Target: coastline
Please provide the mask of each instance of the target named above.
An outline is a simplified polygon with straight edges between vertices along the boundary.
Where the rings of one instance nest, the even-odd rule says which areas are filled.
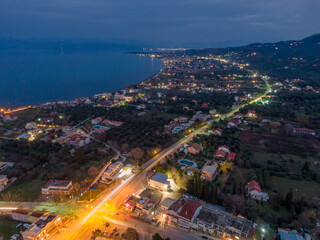
[[[46,103],[53,102],[66,101],[71,102],[79,98],[88,97],[86,96],[92,97],[96,94],[105,93],[110,92],[108,93],[112,93],[123,90],[129,85],[139,85],[139,84],[152,78],[158,74],[163,70],[164,64],[162,60],[156,57],[156,61],[160,61],[157,63],[161,64],[161,66],[159,70],[151,75],[145,78],[138,80],[137,83],[129,82],[124,84],[124,86],[112,90],[108,90],[101,92],[96,92],[93,94],[82,95],[78,95],[74,98],[64,98],[64,100],[58,99],[58,98],[54,100],[50,101],[51,100],[43,101],[39,101],[39,103],[31,104],[18,104],[10,106],[2,105],[0,105],[0,109],[3,111],[4,109],[8,110],[13,109],[31,107],[35,107],[40,106]],[[127,52],[115,52],[118,54],[133,54],[137,56],[139,55],[137,53]],[[143,56],[144,58],[147,57],[152,60],[152,57],[145,55],[147,56]],[[116,79],[112,81],[117,81],[117,79]]]

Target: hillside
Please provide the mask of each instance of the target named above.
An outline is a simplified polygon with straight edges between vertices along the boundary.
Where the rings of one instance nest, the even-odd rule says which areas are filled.
[[[261,72],[282,80],[296,78],[305,80],[305,85],[310,84],[316,86],[320,86],[320,34],[316,34],[298,41],[283,41],[275,43],[256,43],[240,47],[213,49],[190,50],[185,52],[185,54],[192,55],[206,55],[211,54],[218,55],[222,55],[226,54],[231,55],[239,61],[242,61],[250,64],[255,69]]]

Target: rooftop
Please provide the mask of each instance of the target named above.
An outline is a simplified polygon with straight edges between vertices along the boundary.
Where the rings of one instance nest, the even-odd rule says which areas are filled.
[[[165,174],[159,173],[154,174],[151,178],[151,180],[165,184],[168,182],[168,176]]]
[[[181,217],[191,220],[193,217],[196,211],[202,204],[202,203],[196,201],[190,200],[188,200],[183,206],[179,215]]]

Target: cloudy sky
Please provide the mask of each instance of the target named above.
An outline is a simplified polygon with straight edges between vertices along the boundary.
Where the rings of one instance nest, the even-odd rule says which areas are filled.
[[[39,38],[72,39],[126,39],[144,41],[166,45],[187,46],[193,43],[203,46],[208,46],[223,42],[244,42],[265,42],[292,39],[299,39],[312,34],[320,32],[320,0],[1,0],[0,7],[0,38],[16,38],[20,39]]]

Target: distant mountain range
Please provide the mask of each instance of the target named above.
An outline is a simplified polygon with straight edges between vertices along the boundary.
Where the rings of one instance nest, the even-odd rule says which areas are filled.
[[[199,49],[186,51],[179,54],[198,55],[207,55],[209,54],[220,55],[228,53],[233,53],[235,57],[240,61],[244,61],[250,64],[252,67],[260,72],[282,80],[289,78],[297,78],[305,80],[305,84],[309,84],[320,87],[320,34],[315,34],[300,40],[283,41],[274,43],[255,43],[240,47],[218,48]]]
[[[41,39],[26,40],[6,39],[0,39],[0,51],[62,51],[100,51],[111,50],[126,51],[135,51],[140,50],[144,48],[149,48],[154,47],[148,43],[131,40],[117,40],[117,39],[105,41],[93,40],[63,40]]]

